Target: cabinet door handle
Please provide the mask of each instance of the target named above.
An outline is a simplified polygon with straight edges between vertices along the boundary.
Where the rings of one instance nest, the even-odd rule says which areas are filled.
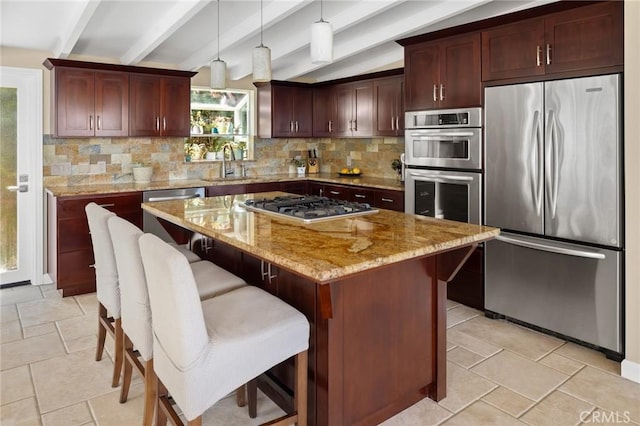
[[[91,114],[89,117],[89,130],[93,130],[93,117]]]
[[[366,196],[362,194],[354,194],[354,197],[357,198],[366,198]]]
[[[536,47],[536,66],[541,66],[541,57],[542,49],[540,45],[539,45],[537,46]]]
[[[291,120],[289,123],[289,133],[293,133],[293,123]]]
[[[353,120],[353,131],[358,131],[357,124],[357,120]]]
[[[322,196],[324,191],[323,187],[322,189],[321,187],[319,190],[319,195]]]
[[[395,130],[395,121],[393,115],[391,118],[391,130]]]
[[[440,101],[443,101],[444,99],[444,85],[442,84],[440,84]]]
[[[551,64],[551,46],[552,45],[548,44],[546,46],[546,64],[549,65]]]
[[[332,120],[329,120],[328,123],[328,132],[331,133],[332,131]]]
[[[166,130],[167,129],[166,118],[167,117],[163,117],[163,130]]]
[[[95,264],[90,264],[89,267],[91,268],[95,268]]]
[[[330,190],[329,193],[333,195],[340,195],[340,193],[341,192],[337,191]]]
[[[437,100],[437,84],[434,84],[433,87],[433,101],[436,102],[437,102],[438,98]]]
[[[394,200],[387,198],[381,198],[381,201],[386,202],[393,203],[394,201]]]
[[[298,121],[295,121],[295,131],[297,134],[298,130]]]
[[[105,203],[103,204],[98,204],[99,206],[104,208],[111,207],[115,207],[115,203]]]
[[[159,131],[160,130],[160,126],[159,117],[156,117],[156,131]]]

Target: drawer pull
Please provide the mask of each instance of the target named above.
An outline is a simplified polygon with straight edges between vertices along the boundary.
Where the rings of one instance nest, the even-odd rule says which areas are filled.
[[[95,268],[95,264],[92,264],[88,266],[91,268]]]
[[[381,198],[381,201],[386,202],[394,202],[394,200],[393,199],[385,198]]]
[[[366,196],[361,194],[355,194],[354,196],[357,198],[366,198]]]
[[[98,204],[99,206],[104,208],[109,207],[115,207],[115,203],[105,203],[103,204]]]
[[[330,194],[335,195],[340,195],[340,192],[339,191],[335,191],[331,190],[330,192],[329,190]]]

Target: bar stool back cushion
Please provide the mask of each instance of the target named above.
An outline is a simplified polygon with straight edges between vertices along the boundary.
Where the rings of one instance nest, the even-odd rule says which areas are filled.
[[[138,239],[143,233],[138,227],[119,217],[115,216],[108,219],[108,228],[111,235],[119,277],[121,294],[122,326],[125,332],[135,346],[144,361],[149,361],[153,356],[152,319],[146,280],[138,243]]]
[[[93,202],[85,206],[93,248],[95,261],[96,283],[96,295],[98,300],[107,310],[109,314],[115,319],[120,318],[121,303],[120,298],[120,292],[115,257],[110,235],[107,226],[108,219],[116,216],[114,213],[100,206]]]

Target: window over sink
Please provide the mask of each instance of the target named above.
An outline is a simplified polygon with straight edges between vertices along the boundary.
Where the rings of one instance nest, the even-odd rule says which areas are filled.
[[[190,136],[185,142],[185,154],[187,161],[222,160],[222,156],[226,154],[226,160],[230,159],[231,155],[228,150],[223,154],[222,149],[226,144],[230,143],[233,149],[236,160],[247,159],[253,159],[253,131],[252,127],[254,110],[252,93],[247,90],[234,89],[226,90],[218,90],[207,88],[191,87],[191,127]]]

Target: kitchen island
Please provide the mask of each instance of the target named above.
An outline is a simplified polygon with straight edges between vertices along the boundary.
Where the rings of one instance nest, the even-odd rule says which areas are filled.
[[[248,198],[271,197],[285,194],[272,192],[142,204],[143,209],[170,222],[205,236],[206,255],[238,275],[276,295],[305,314],[311,325],[309,361],[309,425],[376,425],[427,396],[437,401],[446,396],[446,286],[477,244],[498,236],[498,229],[395,212],[381,209],[378,213],[306,224],[297,221],[245,210],[242,203]],[[279,365],[260,378],[260,386],[272,399],[286,410],[290,407],[293,384],[293,365],[291,361]]]

